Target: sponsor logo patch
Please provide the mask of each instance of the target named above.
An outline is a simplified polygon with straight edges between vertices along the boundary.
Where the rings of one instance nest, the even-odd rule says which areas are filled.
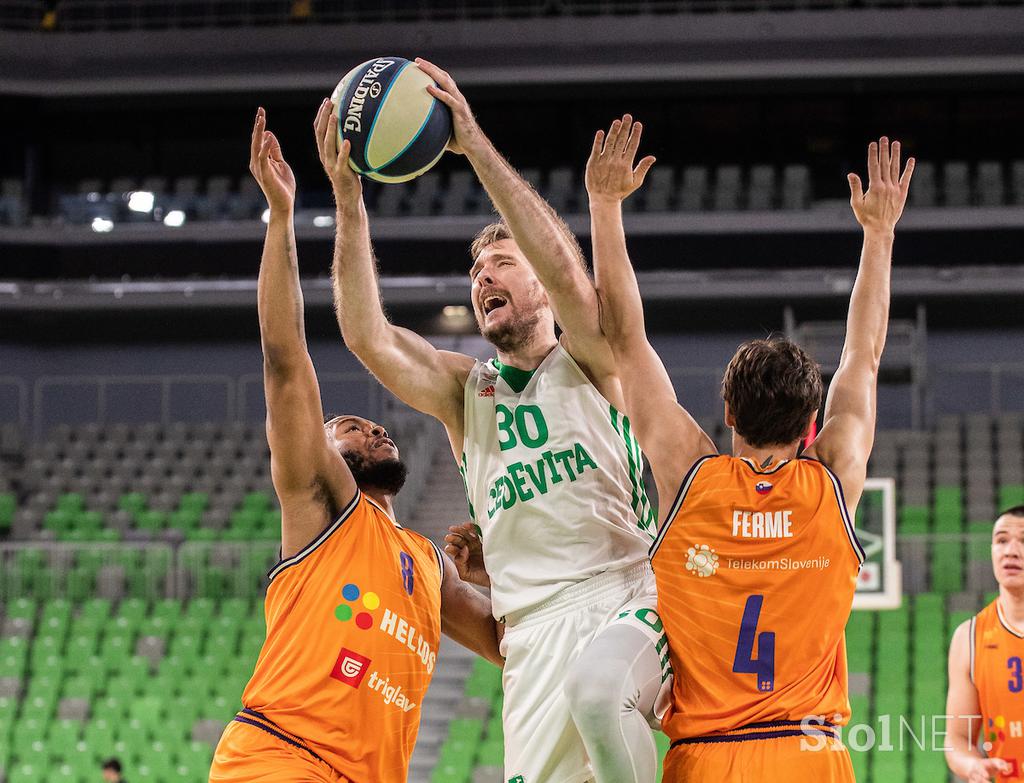
[[[367,672],[371,659],[347,648],[342,648],[330,676],[354,688],[359,688]]]

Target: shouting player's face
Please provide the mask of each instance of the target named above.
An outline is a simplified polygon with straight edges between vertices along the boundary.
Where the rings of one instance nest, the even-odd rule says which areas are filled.
[[[1001,586],[1009,588],[1024,588],[1024,517],[1004,513],[996,522],[993,532],[992,555],[994,573],[997,581]]]
[[[393,495],[398,493],[405,481],[407,469],[401,461],[398,449],[383,426],[358,416],[338,416],[325,423],[325,432],[330,443],[337,449],[348,465],[358,486],[362,488],[371,486],[379,488]]]
[[[476,260],[470,272],[472,285],[471,293],[476,320],[483,336],[499,350],[512,351],[530,339],[544,312],[549,306],[547,295],[526,258],[513,239],[503,239],[486,246]]]

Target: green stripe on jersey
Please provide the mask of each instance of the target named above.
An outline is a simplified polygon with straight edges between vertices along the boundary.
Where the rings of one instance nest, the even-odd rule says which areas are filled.
[[[626,450],[628,469],[631,488],[631,504],[638,521],[638,527],[648,533],[653,540],[657,530],[656,515],[650,503],[643,480],[643,455],[638,442],[632,434],[630,422],[627,416],[620,414],[613,405],[609,405],[609,413],[612,426],[621,437]]]

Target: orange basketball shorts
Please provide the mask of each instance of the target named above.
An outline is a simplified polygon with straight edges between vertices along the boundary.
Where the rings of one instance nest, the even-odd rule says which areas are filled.
[[[679,744],[671,748],[665,757],[663,783],[703,783],[710,781],[736,783],[791,783],[795,781],[813,781],[817,783],[855,783],[855,778],[848,751],[840,741],[832,738],[811,744],[811,748],[801,746],[802,737],[791,736],[777,739],[744,739],[740,741],[710,742],[695,742],[691,744]]]
[[[272,724],[240,712],[224,731],[216,749],[209,779],[211,783],[350,783],[347,779],[303,746],[298,739],[282,731]]]

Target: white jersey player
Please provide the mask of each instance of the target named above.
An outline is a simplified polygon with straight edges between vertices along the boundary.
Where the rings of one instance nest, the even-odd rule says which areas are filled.
[[[316,129],[322,162],[332,182],[337,205],[337,236],[334,265],[335,294],[339,321],[346,344],[388,389],[408,404],[443,421],[462,471],[474,517],[480,529],[495,617],[506,622],[503,652],[505,778],[526,783],[653,783],[656,773],[656,751],[650,727],[668,690],[670,671],[647,551],[655,533],[655,521],[641,482],[642,457],[622,410],[620,384],[597,318],[596,295],[575,239],[551,209],[491,146],[450,75],[427,62],[416,61],[440,86],[427,89],[452,110],[455,134],[449,149],[466,156],[504,221],[484,229],[472,244],[472,302],[482,333],[496,348],[497,358],[483,364],[466,355],[437,350],[418,335],[389,323],[381,307],[360,184],[348,165],[348,141],[337,147],[335,118],[323,118]]]

